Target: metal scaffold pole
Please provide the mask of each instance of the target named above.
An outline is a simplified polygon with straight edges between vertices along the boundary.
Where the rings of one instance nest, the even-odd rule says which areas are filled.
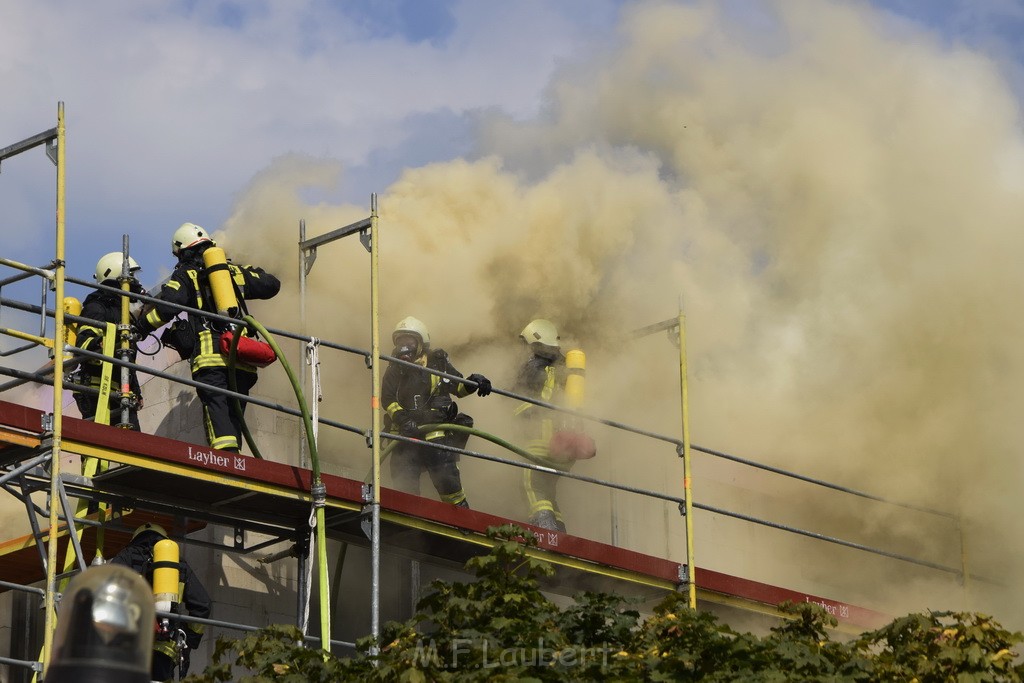
[[[46,575],[44,644],[41,658],[44,668],[50,660],[56,623],[55,602],[58,529],[59,519],[58,509],[60,477],[60,456],[62,429],[62,412],[64,357],[63,349],[59,345],[65,337],[64,306],[55,306],[54,317],[55,323],[53,357],[54,368],[53,391],[52,438],[50,465],[49,520]],[[59,101],[56,146],[57,181],[56,186],[56,251],[54,269],[54,283],[56,300],[61,303],[64,298],[65,252],[65,136],[64,103]]]
[[[300,246],[299,250],[300,332],[303,336],[307,333],[306,314],[306,299],[307,277],[309,270],[312,266],[312,260],[307,260],[307,251]],[[305,444],[300,441],[299,466],[305,469],[309,466]],[[306,227],[304,218],[299,220],[299,244],[302,245],[306,240]],[[299,350],[300,368],[306,353],[306,343],[299,341]],[[305,396],[307,386],[306,373],[302,372],[301,388]]]
[[[375,642],[379,638],[380,626],[380,512],[381,452],[380,448],[382,423],[381,415],[380,332],[379,309],[379,253],[377,197],[375,192],[371,197],[370,238],[371,262],[371,306],[372,328],[371,356],[372,366],[372,393],[371,402],[372,414],[371,437],[373,480],[372,488],[371,511],[372,577],[371,634]]]

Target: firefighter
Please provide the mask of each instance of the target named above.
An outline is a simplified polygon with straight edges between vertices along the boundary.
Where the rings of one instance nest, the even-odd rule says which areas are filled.
[[[448,430],[435,430],[424,433],[420,425],[445,423],[473,427],[472,417],[460,412],[452,396],[465,397],[475,392],[482,397],[491,393],[491,382],[481,374],[470,374],[463,383],[392,362],[387,368],[382,379],[381,400],[387,414],[386,430],[422,440],[417,443],[397,442],[391,455],[391,476],[396,488],[419,495],[421,474],[426,469],[441,500],[460,507],[469,508],[458,467],[460,454],[430,446],[435,443],[465,449],[469,434]],[[395,347],[392,354],[396,358],[461,378],[444,349],[431,349],[429,332],[423,322],[411,316],[403,319],[396,325],[392,337]]]
[[[558,403],[565,384],[565,357],[561,354],[560,340],[556,326],[547,319],[536,319],[527,324],[518,337],[530,354],[519,370],[514,387],[516,393],[548,403]],[[560,476],[553,474],[523,468],[523,487],[529,508],[529,523],[545,529],[565,532],[566,528],[556,501],[556,487]],[[545,462],[551,462],[550,443],[555,431],[555,417],[551,410],[523,401],[514,411],[526,449],[532,455]],[[566,468],[566,464],[558,463],[559,468]]]
[[[187,672],[190,654],[201,642],[204,630],[203,624],[172,622],[172,633],[159,635],[154,639],[151,676],[154,681],[166,681],[171,680],[175,666],[181,663],[178,677],[183,678]],[[141,575],[152,585],[153,581],[153,560],[154,546],[168,536],[164,528],[158,524],[146,523],[136,529],[129,544],[111,559],[110,563],[128,567]],[[208,619],[211,612],[211,600],[205,588],[187,562],[183,559],[178,561],[179,567],[178,606],[186,609],[189,616]],[[180,643],[173,637],[178,628],[184,632],[184,640]]]
[[[79,324],[76,344],[81,348],[102,354],[107,327],[105,323],[121,324],[122,295],[102,290],[97,290],[90,293],[84,301],[81,316],[93,320],[97,324]],[[122,275],[123,256],[122,252],[112,252],[101,257],[97,263],[94,278],[100,284],[112,287],[119,287],[118,278]],[[100,390],[103,367],[108,363],[92,359],[81,359],[78,370],[79,383]],[[142,405],[139,382],[135,370],[129,373],[130,388],[128,424],[122,426],[139,431],[140,427],[137,411]],[[83,419],[94,420],[99,403],[99,395],[81,392],[73,395]],[[146,294],[135,275],[141,268],[133,258],[128,257],[130,292]],[[113,423],[120,422],[122,405],[120,397],[110,396],[109,405]],[[118,386],[120,367],[113,367],[111,386]],[[134,338],[131,343],[129,360],[134,362],[137,350]]]
[[[203,254],[216,245],[203,228],[192,223],[183,223],[172,236],[172,253],[179,259],[174,271],[157,296],[164,301],[214,313],[218,311]],[[220,338],[230,325],[189,313],[186,318],[185,347],[177,349],[182,356],[190,358],[192,377],[196,381],[214,388],[229,389],[229,374],[226,354],[221,350]],[[232,408],[230,398],[224,394],[197,387],[197,394],[203,405],[207,440],[212,448],[239,453],[241,443],[241,418]],[[227,264],[238,305],[243,310],[245,299],[270,299],[280,291],[280,282],[275,276],[256,266]],[[164,325],[180,313],[177,309],[156,305],[144,309],[145,314],[139,325],[139,333],[147,333]],[[247,396],[257,380],[256,368],[239,360],[236,364],[236,391]],[[241,407],[244,412],[246,404],[243,400]]]

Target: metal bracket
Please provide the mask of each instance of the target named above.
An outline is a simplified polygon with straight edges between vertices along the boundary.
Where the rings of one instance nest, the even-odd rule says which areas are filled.
[[[373,490],[371,485],[367,484],[361,484],[361,497],[363,502],[368,503],[372,502],[372,494]]]
[[[57,155],[57,146],[54,140],[51,140],[46,143],[45,152],[47,156],[56,167],[58,162]]]
[[[367,431],[365,434],[365,440],[367,448],[373,448],[373,435],[371,431]]]
[[[368,485],[364,484],[362,487],[363,491],[363,497],[367,504],[362,507],[360,514],[360,528],[368,540],[372,541],[372,524],[373,512],[375,504],[369,501],[372,493],[372,488]]]
[[[372,240],[369,230],[364,229],[359,232],[359,239],[368,253],[372,251]]]
[[[372,356],[368,354],[364,356],[364,362],[367,368],[368,369],[372,369],[373,365],[373,361]]]
[[[676,448],[676,452],[678,457],[684,457],[685,455],[685,446],[683,443],[679,443]]]
[[[686,585],[690,584],[689,569],[687,565],[679,565],[678,574],[679,581],[681,585]]]
[[[672,327],[667,330],[667,336],[671,344],[677,348],[681,347],[680,346],[680,329],[678,325],[674,326],[676,327]]]
[[[41,417],[41,428],[44,433],[52,433],[54,428],[54,415],[51,413],[44,413]]]
[[[234,530],[234,538],[233,540],[234,548],[238,550],[244,550],[245,538],[245,534],[244,530],[240,527],[236,526]]]
[[[684,502],[679,504],[678,507],[681,516],[684,517],[686,516],[686,509],[685,500]]]
[[[317,256],[317,251],[316,247],[312,247],[304,251],[307,255],[305,259],[305,275],[308,275],[310,273]]]

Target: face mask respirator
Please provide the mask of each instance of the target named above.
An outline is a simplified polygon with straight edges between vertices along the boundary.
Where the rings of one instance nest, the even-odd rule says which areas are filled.
[[[404,361],[411,362],[415,360],[417,356],[417,349],[416,345],[402,344],[395,347],[391,355]]]

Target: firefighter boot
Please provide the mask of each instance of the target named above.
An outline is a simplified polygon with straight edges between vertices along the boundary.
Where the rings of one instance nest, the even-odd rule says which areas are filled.
[[[529,523],[540,528],[555,531],[559,531],[556,519],[553,511],[549,510],[543,510],[536,513],[530,517]]]

